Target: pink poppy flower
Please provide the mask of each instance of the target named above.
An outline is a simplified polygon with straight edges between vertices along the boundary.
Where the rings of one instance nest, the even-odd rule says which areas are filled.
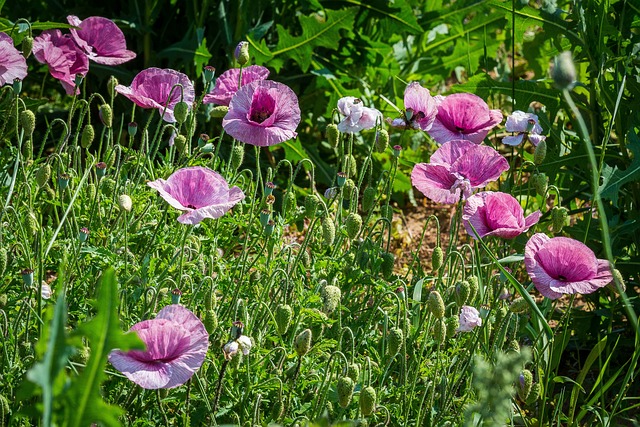
[[[89,68],[87,56],[80,50],[69,34],[63,35],[60,30],[47,30],[34,39],[32,52],[35,58],[41,63],[48,65],[49,71],[52,76],[60,81],[68,95],[79,94],[80,90],[76,87],[75,80],[77,75],[86,76]]]
[[[382,114],[377,109],[365,107],[360,99],[350,96],[338,99],[337,107],[341,115],[346,116],[337,126],[339,131],[347,133],[356,133],[362,130],[370,129],[376,126],[377,121],[382,119]]]
[[[182,100],[191,106],[195,98],[195,90],[189,78],[184,74],[171,69],[161,69],[152,67],[142,71],[135,76],[130,86],[117,85],[115,90],[129,99],[141,108],[157,108],[164,121],[171,123],[176,122],[173,111],[176,104]],[[179,87],[173,87],[177,85],[182,85],[182,92]]]
[[[525,246],[525,266],[530,277],[535,286],[542,295],[551,299],[556,299],[565,294],[573,294],[577,293],[588,294],[608,284],[613,280],[611,270],[607,260],[597,259],[593,251],[581,242],[570,238],[562,237],[550,238],[541,232],[532,236]]]
[[[235,186],[230,189],[223,177],[216,172],[204,167],[197,166],[179,169],[170,176],[167,180],[159,179],[147,183],[148,186],[157,190],[162,198],[175,208],[187,212],[178,217],[178,221],[184,224],[196,224],[206,218],[220,218],[236,204],[243,200],[245,196],[241,189]]]
[[[540,135],[543,130],[539,123],[537,115],[516,110],[507,118],[505,126],[507,131],[517,133],[516,135],[503,137],[502,142],[507,145],[514,146],[521,144],[526,136],[531,143],[536,146],[547,137]]]
[[[432,97],[428,89],[424,88],[417,82],[411,82],[406,88],[404,94],[404,103],[406,111],[404,118],[393,119],[390,126],[408,128],[412,128],[424,131],[429,131],[432,127],[438,112],[435,99]]]
[[[146,345],[146,350],[134,350],[126,352],[115,350],[109,354],[109,362],[129,379],[145,389],[173,388],[181,385],[188,381],[201,366],[205,358],[209,343],[208,334],[202,322],[191,311],[180,305],[174,304],[165,307],[159,312],[155,319],[142,321],[131,327],[130,331],[134,331]]]
[[[472,194],[472,189],[483,187],[489,182],[497,180],[502,173],[510,168],[506,159],[495,150],[490,147],[463,140],[453,140],[445,143],[434,152],[429,163],[420,163],[415,165],[411,175],[412,184],[428,198],[437,202],[450,204],[457,203],[461,198],[466,199]]]
[[[462,219],[469,236],[475,237],[471,224],[480,238],[487,236],[496,236],[507,239],[514,238],[527,230],[538,222],[542,214],[539,209],[525,218],[523,210],[519,202],[512,196],[507,193],[486,191],[475,194],[468,198],[463,211]]]
[[[13,39],[5,33],[0,32],[0,86],[13,83],[15,79],[22,80],[27,76],[27,66],[26,61],[21,52],[16,49],[13,43]]]
[[[238,84],[240,76],[240,68],[234,68],[228,70],[223,73],[216,79],[214,89],[203,98],[203,103],[208,104],[213,103],[213,104],[229,106],[232,98],[238,90]],[[253,65],[242,69],[242,87],[254,81],[265,80],[269,75],[269,70],[263,66]]]
[[[295,130],[301,119],[297,96],[287,85],[268,80],[259,80],[240,88],[230,102],[229,111],[224,118],[222,124],[225,131],[230,135],[240,141],[257,146],[270,146],[297,137]]]
[[[437,143],[442,144],[450,140],[463,139],[480,145],[490,130],[502,121],[503,116],[500,110],[490,110],[484,99],[469,93],[459,93],[446,96],[434,96],[438,112],[429,134]]]
[[[477,309],[473,307],[469,306],[463,305],[459,316],[459,326],[456,330],[459,332],[468,332],[472,331],[476,327],[482,326],[482,320]]]
[[[124,35],[118,26],[112,21],[106,18],[94,16],[81,21],[77,16],[69,15],[66,20],[72,25],[80,29],[70,28],[72,38],[81,49],[85,52],[89,59],[99,64],[108,65],[118,65],[136,58],[136,53],[126,49],[126,41]]]

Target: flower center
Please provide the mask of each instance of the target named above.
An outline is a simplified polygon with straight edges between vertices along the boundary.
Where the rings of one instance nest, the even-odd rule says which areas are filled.
[[[191,209],[195,209],[193,210],[197,209],[197,207],[191,204],[187,204],[186,207]]]
[[[270,118],[275,113],[275,99],[271,93],[270,93],[268,88],[260,87],[259,85],[253,95],[251,105],[248,116],[249,120],[255,123],[261,124]]]
[[[566,282],[567,280],[567,278],[566,277],[562,275],[558,275],[557,279],[561,281]]]

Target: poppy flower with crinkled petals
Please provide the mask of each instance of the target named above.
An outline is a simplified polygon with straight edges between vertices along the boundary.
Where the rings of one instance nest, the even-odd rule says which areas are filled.
[[[6,84],[13,84],[14,80],[23,80],[27,75],[27,66],[26,61],[22,53],[15,48],[12,38],[6,34],[0,32],[0,86],[4,86]]]
[[[578,293],[589,294],[610,283],[613,279],[608,260],[597,259],[593,251],[581,242],[570,238],[562,237],[550,238],[541,232],[532,236],[525,246],[525,267],[534,285],[542,295],[551,299],[556,299],[565,294],[573,294]]]
[[[522,206],[514,197],[507,193],[486,191],[472,195],[467,199],[463,210],[462,221],[469,235],[475,238],[474,228],[480,238],[487,236],[495,236],[507,239],[514,238],[527,230],[538,222],[542,214],[539,210],[532,213],[525,218]]]
[[[87,56],[80,49],[68,34],[63,35],[60,30],[48,30],[43,32],[33,40],[33,55],[39,62],[47,65],[52,76],[60,81],[68,95],[79,94],[79,88],[76,87],[75,80],[77,75],[85,76],[87,74],[89,67]]]
[[[152,67],[142,71],[135,76],[130,86],[116,85],[115,90],[129,99],[141,108],[157,108],[164,121],[171,123],[176,122],[173,111],[176,104],[182,100],[191,106],[195,98],[195,90],[189,78],[184,74],[171,69],[161,69]],[[182,92],[180,89],[177,85],[182,85]]]
[[[165,199],[171,206],[186,212],[178,217],[178,221],[185,224],[196,224],[206,218],[218,218],[222,216],[245,197],[241,189],[235,186],[230,189],[228,184],[220,174],[207,168],[198,166],[179,169],[166,180],[160,179],[146,183],[150,187],[156,189],[161,197]]]
[[[126,40],[123,33],[115,23],[107,18],[95,16],[80,20],[77,16],[69,15],[66,20],[72,25],[79,28],[70,28],[71,35],[76,44],[84,51],[90,61],[105,65],[118,65],[136,58],[136,53],[126,49]]]
[[[164,307],[158,314],[155,319],[142,321],[131,327],[130,331],[135,332],[146,345],[146,350],[134,350],[126,352],[115,350],[109,354],[109,362],[129,379],[145,389],[165,389],[177,387],[188,381],[201,366],[205,358],[209,342],[209,336],[202,322],[189,309],[177,304]]]
[[[270,146],[297,137],[296,129],[301,119],[301,115],[297,97],[293,90],[284,84],[268,80],[261,80],[252,82],[238,90],[231,100],[228,113],[224,117],[222,124],[225,131],[234,138],[245,143],[256,146]]]
[[[535,146],[547,138],[540,134],[543,130],[539,123],[538,116],[534,114],[516,110],[507,118],[505,126],[507,132],[515,132],[517,135],[507,136],[502,139],[502,142],[507,145],[516,146],[522,143],[525,137]]]
[[[394,119],[390,124],[395,127],[412,128],[424,131],[429,131],[432,127],[438,111],[435,98],[431,96],[429,90],[423,87],[417,82],[411,82],[406,88],[404,94],[405,118]]]
[[[472,331],[476,327],[482,326],[482,320],[478,311],[476,308],[470,306],[462,305],[459,317],[459,326],[456,331],[461,332],[468,332]]]
[[[452,140],[467,140],[480,145],[490,130],[502,121],[503,116],[500,110],[491,110],[483,99],[473,94],[467,93],[459,93],[450,95],[434,97],[437,107],[437,114],[434,122],[428,133],[439,145]]]
[[[341,115],[345,116],[337,126],[339,131],[347,133],[355,133],[375,127],[378,120],[383,118],[381,112],[374,108],[365,107],[361,99],[350,96],[338,99],[337,107]]]
[[[238,90],[238,84],[240,77],[240,68],[234,68],[226,71],[216,78],[214,89],[203,98],[203,104],[213,104],[229,106],[232,98]],[[263,66],[253,65],[248,67],[242,68],[242,87],[254,81],[265,80],[269,75],[269,70]]]

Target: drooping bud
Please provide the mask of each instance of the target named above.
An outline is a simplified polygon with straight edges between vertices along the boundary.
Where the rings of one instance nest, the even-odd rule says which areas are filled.
[[[355,363],[350,363],[347,368],[347,376],[352,379],[355,383],[357,383],[360,375],[360,368],[359,364]]]
[[[118,197],[118,204],[121,209],[129,213],[132,209],[132,200],[129,195],[123,194]]]
[[[621,289],[619,289],[623,292],[627,291],[626,290],[626,285],[623,277],[621,273],[618,269],[612,269],[612,273],[614,280],[606,286],[618,293],[618,289],[616,285],[616,281],[619,282]]]
[[[45,163],[40,167],[36,173],[35,180],[36,178],[36,182],[40,188],[44,187],[48,182],[50,178],[51,174],[51,167],[49,163]]]
[[[38,233],[40,229],[38,221],[34,212],[30,211],[25,217],[25,221],[24,225],[27,233],[27,235],[32,236]]]
[[[334,148],[336,148],[338,144],[340,134],[338,128],[336,124],[330,123],[332,124],[327,125],[326,130],[326,136],[329,144]]]
[[[532,181],[533,186],[536,191],[536,193],[544,197],[546,193],[548,186],[549,179],[545,173],[537,173],[532,176],[533,183]]]
[[[479,280],[477,276],[473,275],[467,278],[467,282],[469,283],[469,296],[467,300],[469,302],[474,300],[478,294],[479,290]]]
[[[176,136],[174,140],[174,144],[176,148],[177,151],[182,154],[188,155],[188,151],[185,151],[187,147],[186,136],[185,136],[181,134]]]
[[[453,316],[446,318],[445,322],[446,328],[446,337],[448,338],[452,338],[455,334],[460,325],[459,322],[459,318],[456,316]]]
[[[178,124],[181,124],[185,122],[187,118],[189,111],[189,107],[187,103],[183,101],[179,101],[174,107],[174,116]]]
[[[522,401],[526,401],[531,391],[533,384],[533,376],[531,372],[527,368],[520,373],[516,388],[517,390],[518,396]]]
[[[572,52],[568,51],[564,51],[554,58],[553,66],[551,72],[551,76],[553,79],[556,86],[560,89],[567,89],[571,90],[575,85],[577,78],[577,72],[572,56]]]
[[[433,326],[434,328],[434,332],[433,330],[435,341],[442,345],[445,341],[447,336],[447,327],[446,323],[444,319],[436,319]]]
[[[333,221],[329,216],[324,216],[321,221],[323,238],[325,246],[331,246],[335,239],[335,225]]]
[[[344,164],[345,170],[348,174],[349,177],[356,177],[357,175],[357,166],[355,156],[351,155],[345,155],[344,160]]]
[[[323,311],[328,314],[333,312],[339,307],[341,299],[341,290],[336,286],[328,285],[323,288],[322,293],[323,307]]]
[[[362,226],[362,217],[356,213],[352,213],[347,216],[345,223],[345,228],[347,232],[348,237],[352,240],[358,235]]]
[[[519,343],[516,339],[512,339],[514,340],[509,341],[507,350],[510,352],[513,352],[520,353],[520,347]]]
[[[350,200],[354,196],[357,191],[357,187],[353,179],[348,179],[345,181],[344,190],[344,199],[346,200]]]
[[[248,63],[250,59],[249,50],[249,43],[245,41],[241,41],[236,47],[234,52],[234,56],[239,65],[243,66]]]
[[[29,161],[33,159],[33,143],[32,138],[28,137],[26,138],[25,138],[22,144],[22,156],[23,156],[25,160]]]
[[[229,106],[214,106],[209,113],[210,117],[215,118],[221,118],[225,117],[229,110]]]
[[[378,131],[376,135],[375,142],[375,148],[376,152],[381,153],[385,152],[388,146],[389,142],[389,135],[387,130],[383,128]]]
[[[117,96],[117,92],[115,91],[115,87],[119,85],[119,83],[118,79],[114,76],[110,76],[110,77],[107,82],[107,87],[109,94],[113,94],[113,96]]]
[[[8,264],[8,253],[7,249],[3,247],[4,248],[0,248],[0,276],[3,276]]]
[[[540,394],[541,390],[541,386],[539,382],[538,382],[534,384],[533,384],[527,399],[525,403],[528,405],[531,405],[536,402]]]
[[[315,218],[317,213],[317,209],[320,202],[317,195],[313,194],[308,194],[305,199],[305,212],[307,217],[311,219]]]
[[[208,333],[211,334],[217,329],[218,323],[218,319],[216,311],[212,309],[208,309],[205,314],[205,318],[203,323]]]
[[[112,127],[113,117],[113,113],[111,107],[107,104],[102,104],[99,109],[99,116],[101,121],[105,127],[110,128]]]
[[[236,144],[233,148],[230,161],[232,168],[234,171],[238,169],[242,164],[244,159],[244,145],[242,144]]]
[[[509,308],[509,309],[512,313],[521,314],[528,312],[529,308],[529,306],[527,302],[524,298],[520,297],[515,299],[510,303]]]
[[[367,386],[361,390],[359,399],[360,409],[363,416],[369,416],[375,412],[376,406],[376,400],[377,398],[375,389],[371,386]]]
[[[31,136],[35,128],[35,119],[36,121],[35,114],[30,110],[23,110],[20,114],[19,120],[21,126],[24,130],[25,135]]]
[[[561,232],[566,222],[568,215],[568,210],[563,207],[554,206],[551,211],[552,232],[557,233]]]
[[[291,322],[293,315],[293,311],[290,305],[285,304],[281,304],[276,307],[275,315],[274,313],[276,325],[277,330],[280,335],[284,335],[287,331]]]
[[[362,208],[364,212],[368,212],[373,206],[375,201],[376,193],[376,189],[372,186],[368,186],[364,191],[362,199]]]
[[[311,345],[312,337],[312,333],[310,329],[304,329],[301,333],[297,335],[294,341],[294,348],[298,356],[298,357],[302,357],[307,354],[310,349]]]
[[[95,135],[95,131],[92,125],[88,124],[84,126],[81,136],[81,142],[80,140],[81,147],[86,149],[90,146],[94,139]]]
[[[392,275],[395,262],[395,258],[394,253],[386,252],[381,253],[382,261],[380,268],[384,278],[389,279]]]
[[[284,194],[283,209],[284,209],[283,216],[286,216],[287,214],[295,211],[297,207],[297,199],[294,191],[293,190],[289,190]]]
[[[26,59],[27,58],[31,55],[33,46],[33,37],[32,37],[28,35],[23,38],[21,48],[23,57]]]
[[[402,329],[394,327],[389,330],[387,338],[388,347],[387,348],[387,354],[390,356],[395,356],[401,349],[404,342],[404,335]]]
[[[339,377],[336,387],[338,398],[339,405],[345,410],[350,404],[352,400],[353,393],[355,386],[355,382],[351,378],[347,376],[348,377]]]
[[[442,319],[445,314],[445,305],[443,300],[440,294],[436,289],[430,292],[428,300],[428,307],[433,316],[437,319]]]
[[[537,166],[538,165],[542,164],[546,156],[547,152],[547,145],[546,140],[541,140],[535,148],[534,153],[534,162]]]
[[[441,268],[443,262],[444,256],[443,250],[440,246],[436,246],[433,251],[431,259],[432,263],[432,269],[435,273],[436,272]]]
[[[470,294],[470,285],[468,281],[465,280],[460,282],[456,283],[455,288],[455,296],[456,304],[460,307],[464,305],[468,301]]]

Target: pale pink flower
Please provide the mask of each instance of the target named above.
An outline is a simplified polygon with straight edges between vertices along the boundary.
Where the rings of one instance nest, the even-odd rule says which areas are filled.
[[[429,163],[420,163],[415,165],[411,175],[412,184],[428,198],[440,203],[457,203],[461,198],[466,199],[470,197],[473,189],[486,186],[489,182],[497,180],[502,173],[510,168],[506,159],[495,150],[490,147],[463,140],[455,140],[447,142],[437,149],[431,157]]]
[[[240,68],[234,68],[228,70],[223,73],[216,79],[214,89],[203,98],[203,103],[208,104],[213,103],[213,104],[229,106],[232,98],[238,90],[238,86],[240,75]],[[263,66],[253,65],[248,67],[242,68],[242,87],[254,81],[265,80],[269,75],[269,70]]]
[[[500,110],[491,110],[483,99],[473,94],[467,93],[458,93],[444,97],[439,95],[434,98],[437,105],[437,115],[431,129],[428,133],[437,143],[442,144],[448,141],[460,139],[467,140],[480,145],[490,130],[502,121],[503,116]]]
[[[157,190],[160,196],[175,208],[187,212],[178,217],[178,221],[185,224],[196,224],[206,218],[218,218],[222,216],[245,197],[241,189],[235,186],[230,189],[227,183],[221,175],[214,171],[204,167],[195,166],[180,169],[173,173],[167,180],[159,179],[147,183],[148,186]]]
[[[502,139],[502,142],[507,145],[514,146],[521,144],[526,136],[531,143],[536,146],[543,140],[547,138],[540,134],[543,130],[539,123],[538,117],[537,115],[516,110],[507,118],[505,126],[507,131],[518,133],[515,135],[507,136]]]
[[[173,304],[163,308],[153,320],[145,320],[134,325],[130,330],[136,333],[146,345],[146,350],[134,350],[126,352],[115,350],[108,355],[110,363],[132,381],[146,389],[173,388],[181,385],[188,381],[201,366],[205,358],[209,343],[208,334],[202,322],[189,309],[177,304]]]
[[[487,236],[496,236],[507,239],[514,238],[527,230],[538,222],[542,214],[537,210],[525,218],[523,209],[518,201],[511,195],[507,193],[486,191],[475,194],[468,198],[464,207],[462,218],[465,227],[470,236],[476,237],[471,227],[471,224],[480,238]]]
[[[224,118],[222,124],[225,131],[234,138],[251,145],[260,146],[270,146],[297,137],[295,130],[301,119],[301,115],[296,94],[286,85],[268,80],[260,80],[248,84],[240,88],[233,97],[229,106],[229,111]]]
[[[47,300],[51,298],[53,292],[51,287],[50,286],[50,285],[45,282],[42,282],[41,287],[41,298]]]
[[[472,331],[476,327],[482,326],[482,320],[477,309],[473,307],[469,306],[463,305],[459,316],[459,326],[457,329],[458,332],[468,332]]]
[[[176,104],[182,100],[191,107],[195,98],[195,90],[189,78],[184,74],[171,69],[161,69],[152,67],[142,71],[135,76],[130,86],[117,85],[115,90],[129,99],[141,108],[157,108],[164,121],[171,123],[176,122],[173,111]],[[183,86],[181,91],[177,85]]]
[[[346,116],[337,126],[339,131],[347,133],[356,133],[362,130],[366,130],[375,127],[377,122],[382,119],[382,114],[377,109],[364,106],[363,102],[358,98],[348,96],[338,100],[337,106],[341,115]]]
[[[607,260],[597,259],[593,251],[584,244],[574,239],[563,237],[550,238],[541,232],[532,236],[525,246],[525,266],[530,277],[535,286],[542,295],[551,299],[556,299],[565,294],[573,294],[577,293],[588,294],[608,284],[613,280],[611,270]]]
[[[33,40],[33,55],[39,62],[47,65],[52,76],[60,81],[68,95],[79,94],[79,90],[76,86],[75,82],[77,74],[83,77],[87,74],[89,67],[87,56],[80,50],[69,34],[63,35],[60,30],[46,30]]]
[[[108,65],[118,65],[136,58],[136,53],[126,49],[126,41],[123,33],[115,23],[107,18],[94,16],[81,20],[76,16],[70,14],[66,20],[72,25],[80,29],[70,28],[72,38],[76,43],[85,53],[89,59],[99,64]]]
[[[396,119],[391,122],[391,126],[407,128],[412,128],[424,131],[429,131],[432,127],[438,112],[435,100],[431,95],[428,89],[424,88],[417,82],[411,82],[406,88],[404,93],[405,117]]]
[[[3,86],[7,84],[12,85],[15,79],[22,80],[27,76],[27,66],[26,61],[22,53],[15,48],[12,38],[5,33],[0,32],[0,86]]]

